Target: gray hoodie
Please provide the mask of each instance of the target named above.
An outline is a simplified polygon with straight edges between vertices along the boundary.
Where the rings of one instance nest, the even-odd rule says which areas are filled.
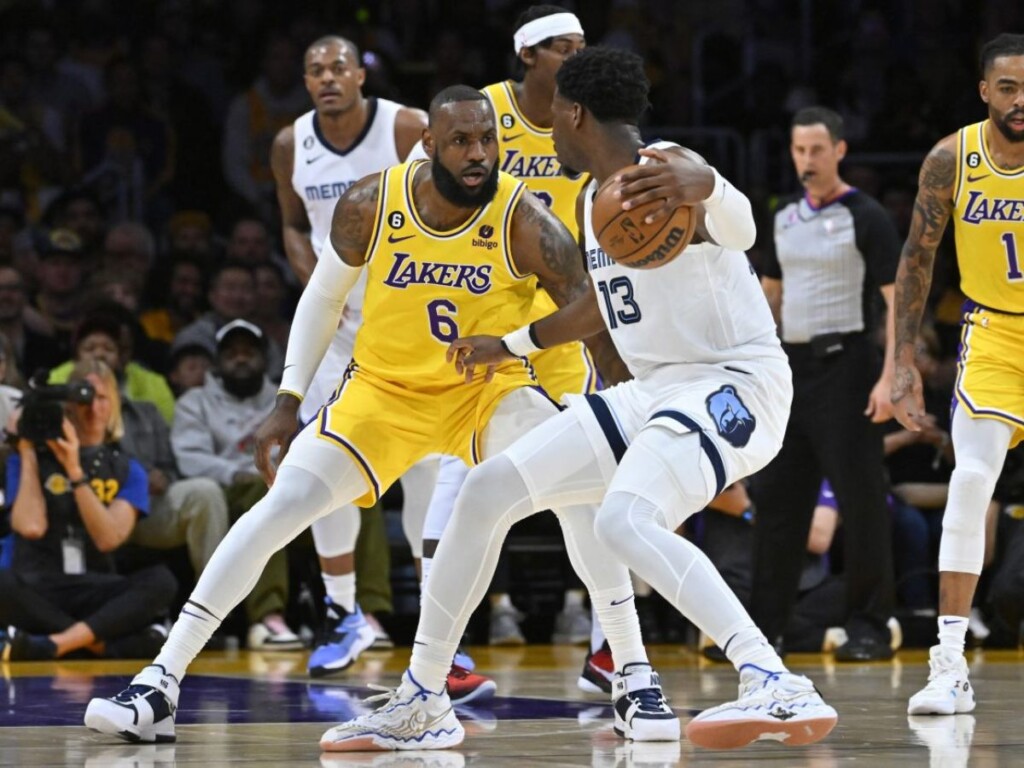
[[[277,387],[266,377],[260,391],[255,396],[242,400],[227,392],[220,379],[212,373],[207,373],[204,385],[187,391],[177,402],[171,436],[171,441],[179,468],[185,477],[209,477],[226,487],[232,484],[234,475],[239,472],[255,473],[254,454],[254,436],[257,429],[274,408]]]

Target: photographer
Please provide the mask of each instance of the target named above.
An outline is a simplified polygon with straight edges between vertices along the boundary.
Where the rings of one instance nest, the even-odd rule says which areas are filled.
[[[0,656],[5,660],[56,659],[78,650],[108,657],[139,657],[154,653],[162,642],[162,633],[148,626],[169,604],[177,588],[173,576],[162,564],[123,577],[114,572],[111,553],[129,537],[139,514],[148,513],[149,500],[145,470],[117,446],[122,431],[120,401],[116,381],[109,367],[98,361],[83,361],[73,370],[68,392],[30,391],[21,414],[12,419],[17,451],[7,464],[7,495],[11,502],[11,525],[15,535],[13,569],[0,571],[0,625],[11,627],[0,638]],[[63,420],[53,401],[56,397],[75,401],[65,406]]]

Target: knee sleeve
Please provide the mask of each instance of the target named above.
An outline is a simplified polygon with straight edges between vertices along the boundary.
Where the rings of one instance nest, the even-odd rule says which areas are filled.
[[[981,573],[984,556],[984,544],[985,514],[999,474],[990,465],[970,457],[960,458],[950,480],[947,505],[943,518],[943,532],[940,547],[939,570],[977,574]]]
[[[311,530],[317,554],[321,557],[329,558],[347,554],[354,552],[361,524],[361,517],[359,509],[351,504],[347,504],[314,521],[311,526]]]

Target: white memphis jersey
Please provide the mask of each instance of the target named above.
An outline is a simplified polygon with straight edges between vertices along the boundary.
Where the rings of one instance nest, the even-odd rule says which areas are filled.
[[[311,240],[314,253],[319,257],[324,242],[329,234],[334,211],[338,199],[355,183],[366,176],[377,173],[400,162],[395,142],[395,119],[402,105],[388,100],[368,97],[368,120],[363,132],[348,150],[340,151],[327,142],[320,129],[316,111],[312,109],[294,121],[294,149],[292,185],[296,193],[303,201],[311,227]],[[361,310],[366,278],[362,277],[349,296],[348,305],[350,309]]]
[[[707,242],[688,246],[682,254],[661,267],[645,270],[622,266],[608,257],[598,242],[592,226],[592,200],[599,186],[594,179],[585,190],[584,221],[586,261],[600,310],[618,352],[636,379],[648,378],[662,365],[697,363],[714,364],[768,357],[785,359],[769,307],[755,273],[745,254]],[[659,142],[658,147],[676,145]]]

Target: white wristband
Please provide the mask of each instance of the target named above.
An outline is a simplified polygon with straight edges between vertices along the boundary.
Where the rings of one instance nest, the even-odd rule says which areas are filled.
[[[510,354],[520,357],[524,357],[534,352],[538,351],[542,348],[537,346],[532,338],[530,324],[509,333],[502,337],[502,342]]]

